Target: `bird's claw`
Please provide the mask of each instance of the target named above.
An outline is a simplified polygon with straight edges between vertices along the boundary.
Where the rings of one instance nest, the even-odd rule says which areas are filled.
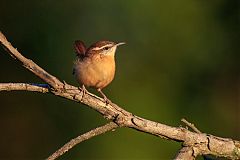
[[[106,105],[111,104],[112,104],[111,100],[109,100],[105,95],[104,100],[106,104]]]

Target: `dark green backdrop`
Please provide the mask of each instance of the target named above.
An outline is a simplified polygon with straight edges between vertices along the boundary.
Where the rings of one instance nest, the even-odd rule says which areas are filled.
[[[127,110],[148,119],[174,126],[180,126],[180,119],[184,117],[195,124],[202,131],[219,136],[240,139],[240,110],[239,37],[240,7],[239,0],[214,0],[210,1],[198,0],[171,0],[167,1],[149,0],[124,0],[118,1],[104,0],[65,0],[59,1],[55,0],[0,0],[0,29],[18,50],[49,72],[73,85],[77,85],[72,74],[72,66],[74,58],[73,43],[75,39],[81,39],[89,45],[94,42],[102,39],[116,41],[124,41],[128,44],[117,49],[117,71],[115,79],[104,91],[112,101],[122,106]],[[0,159],[43,159],[72,138],[106,122],[100,115],[85,106],[50,95],[26,92],[0,92]],[[180,147],[179,143],[165,140],[129,129],[120,129],[114,132],[105,134],[80,144],[59,159],[172,159]],[[42,82],[16,62],[0,47],[0,82]]]

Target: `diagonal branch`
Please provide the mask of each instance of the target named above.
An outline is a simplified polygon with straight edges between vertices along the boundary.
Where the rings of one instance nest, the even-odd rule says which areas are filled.
[[[103,115],[103,117],[114,122],[121,127],[126,127],[157,136],[165,138],[179,142],[183,142],[183,145],[187,147],[193,147],[198,150],[199,150],[198,154],[203,155],[209,154],[217,156],[225,157],[233,159],[240,159],[240,142],[232,139],[218,137],[203,133],[198,133],[189,131],[185,128],[179,127],[172,127],[167,125],[152,121],[136,116],[113,103],[106,105],[105,101],[93,94],[89,93],[84,94],[76,87],[62,82],[55,77],[49,74],[36,64],[30,60],[21,55],[7,40],[4,35],[0,31],[0,41],[7,50],[9,54],[15,57],[25,65],[23,66],[32,72],[51,86],[48,90],[49,93],[74,101],[85,104],[89,107],[93,109]],[[16,88],[12,87],[12,90],[16,90]],[[47,87],[41,87],[45,90]],[[7,90],[11,90],[10,86]]]
[[[54,160],[59,157],[72,148],[76,145],[84,141],[99,135],[105,133],[109,131],[111,131],[119,127],[116,123],[112,122],[111,122],[104,125],[94,129],[75,138],[71,140],[55,152],[50,156],[46,159],[49,160]]]

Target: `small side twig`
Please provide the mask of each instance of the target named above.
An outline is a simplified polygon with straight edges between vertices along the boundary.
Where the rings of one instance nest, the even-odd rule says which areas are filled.
[[[194,156],[198,154],[194,153],[194,149],[191,147],[185,147],[181,148],[181,149],[178,153],[174,159],[175,160],[193,160],[197,157]]]
[[[201,133],[201,131],[196,128],[194,124],[187,121],[187,120],[183,118],[180,120],[194,131],[197,133]]]
[[[46,159],[49,160],[54,160],[65,153],[66,152],[70,149],[74,147],[76,145],[82,142],[91,138],[107,132],[115,129],[119,127],[116,123],[112,122],[111,122],[104,125],[94,129],[75,138],[71,140],[55,152],[50,156]]]

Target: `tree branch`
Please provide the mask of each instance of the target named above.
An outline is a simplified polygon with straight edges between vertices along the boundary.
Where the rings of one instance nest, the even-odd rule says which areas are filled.
[[[31,83],[33,84],[29,83],[30,84],[26,83],[0,83],[0,91],[29,91],[38,92],[45,93],[49,92],[49,90],[50,86],[47,84],[37,84]]]
[[[62,147],[46,159],[49,160],[54,160],[65,153],[66,152],[70,149],[74,147],[76,145],[84,141],[99,135],[115,129],[120,126],[113,122],[111,122],[104,125],[94,129],[73,139],[67,143]]]
[[[217,156],[225,157],[233,159],[240,159],[240,142],[232,139],[213,136],[208,134],[191,132],[185,128],[179,127],[173,127],[163,124],[152,121],[136,116],[113,103],[106,105],[104,100],[91,93],[87,93],[83,95],[81,91],[76,87],[62,82],[55,77],[51,75],[45,71],[31,60],[27,59],[18,52],[7,40],[4,35],[0,31],[0,41],[9,53],[11,55],[21,62],[23,63],[24,67],[32,72],[37,76],[51,86],[48,89],[48,93],[49,93],[74,101],[85,104],[89,107],[95,110],[104,116],[103,117],[114,122],[118,125],[122,127],[128,127],[143,132],[164,138],[170,139],[175,141],[182,142],[185,147],[193,147],[198,150],[199,150],[198,154],[201,155],[209,154]],[[10,85],[7,90],[11,90]],[[17,88],[12,87],[12,91],[13,90]],[[41,87],[45,90],[47,87]]]

